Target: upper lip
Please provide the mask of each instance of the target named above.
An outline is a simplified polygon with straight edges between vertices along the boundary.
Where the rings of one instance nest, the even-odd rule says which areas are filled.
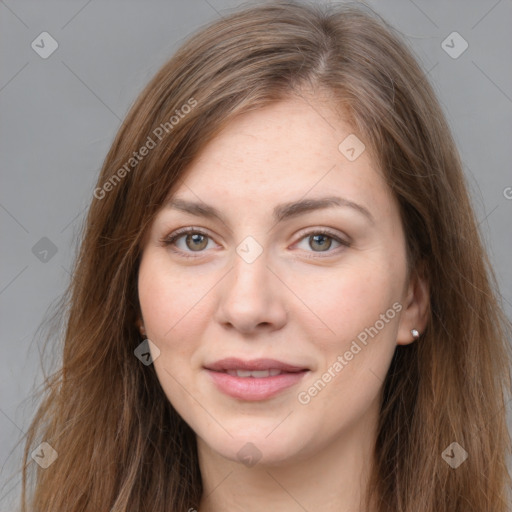
[[[213,371],[242,370],[256,371],[261,370],[278,369],[285,372],[297,372],[309,369],[308,368],[290,364],[280,361],[272,359],[262,359],[244,360],[236,358],[225,358],[204,366],[205,368]]]

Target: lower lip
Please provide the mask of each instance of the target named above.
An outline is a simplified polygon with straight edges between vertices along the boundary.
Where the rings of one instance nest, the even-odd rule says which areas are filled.
[[[293,373],[283,373],[279,375],[259,378],[249,377],[243,378],[216,371],[206,370],[220,391],[234,398],[251,401],[265,400],[298,383],[308,371],[304,371]]]

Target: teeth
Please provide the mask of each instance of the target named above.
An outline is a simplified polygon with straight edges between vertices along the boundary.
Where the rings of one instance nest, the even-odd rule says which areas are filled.
[[[268,370],[251,371],[247,370],[227,370],[227,373],[232,376],[240,377],[245,378],[249,377],[258,378],[263,378],[271,376],[276,376],[282,373],[280,369],[270,369]]]

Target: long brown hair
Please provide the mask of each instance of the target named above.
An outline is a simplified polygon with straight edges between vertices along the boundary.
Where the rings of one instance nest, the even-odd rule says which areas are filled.
[[[162,390],[152,365],[146,367],[133,353],[142,340],[135,324],[139,314],[137,276],[142,240],[167,195],[177,187],[188,165],[223,126],[236,116],[308,90],[330,92],[333,108],[342,110],[386,176],[389,185],[399,202],[411,269],[427,277],[431,294],[429,323],[419,342],[397,348],[385,382],[372,480],[366,497],[374,499],[380,512],[505,512],[510,481],[505,461],[511,446],[504,411],[510,386],[510,353],[506,347],[511,328],[500,306],[495,279],[482,246],[457,150],[441,109],[428,80],[399,35],[371,10],[351,5],[321,6],[284,1],[242,9],[209,25],[185,43],[148,84],[127,115],[104,162],[87,217],[82,243],[65,303],[66,324],[62,367],[45,381],[45,395],[27,435],[23,472],[22,511],[52,512],[107,511],[184,511],[199,505],[202,489],[194,433],[175,411]],[[31,462],[30,452],[44,440],[58,452],[58,458],[45,470]],[[441,455],[455,441],[468,453],[468,459],[454,470]],[[36,469],[33,488],[29,485],[29,469]]]

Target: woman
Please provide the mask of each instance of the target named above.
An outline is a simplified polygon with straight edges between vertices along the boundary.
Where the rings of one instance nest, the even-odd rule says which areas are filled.
[[[191,38],[150,82],[131,109],[106,158],[95,190],[69,294],[69,307],[62,368],[47,384],[48,393],[29,431],[25,456],[23,510],[53,511],[320,510],[384,512],[505,512],[509,477],[506,464],[510,440],[505,421],[505,401],[510,385],[509,325],[498,304],[493,276],[479,237],[457,151],[441,109],[423,72],[393,30],[377,17],[357,7],[274,3],[245,9],[213,23]],[[44,440],[55,452],[53,464],[37,471],[36,485],[27,504],[25,490],[30,455]]]

